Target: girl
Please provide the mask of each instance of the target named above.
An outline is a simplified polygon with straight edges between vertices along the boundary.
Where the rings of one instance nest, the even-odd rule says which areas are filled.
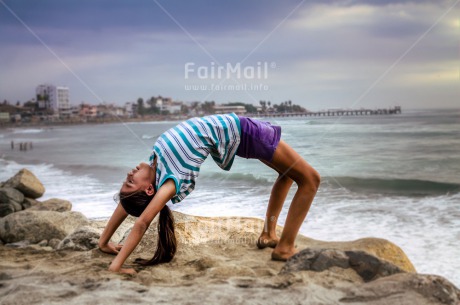
[[[136,260],[139,264],[152,265],[171,261],[176,251],[176,239],[174,233],[174,221],[167,202],[178,203],[194,190],[195,180],[198,176],[201,165],[210,153],[218,166],[225,170],[230,170],[235,156],[259,160],[276,171],[279,175],[272,189],[267,210],[264,228],[257,242],[257,247],[261,249],[268,247],[274,248],[271,259],[284,261],[296,253],[294,242],[301,225],[307,214],[320,182],[320,176],[305,160],[280,138],[281,128],[268,123],[232,114],[212,115],[200,118],[192,118],[170,129],[160,136],[154,145],[149,164],[141,163],[134,169],[129,172],[119,192],[118,205],[110,219],[99,240],[99,248],[104,252],[117,255],[109,267],[110,272],[135,273],[134,269],[123,269],[122,265],[138,244],[155,216],[160,213],[158,225],[158,246],[152,260]],[[138,217],[124,245],[114,245],[108,241],[128,214]],[[275,233],[276,223],[286,197],[293,182],[297,184],[298,188],[290,206],[283,231],[279,239]]]

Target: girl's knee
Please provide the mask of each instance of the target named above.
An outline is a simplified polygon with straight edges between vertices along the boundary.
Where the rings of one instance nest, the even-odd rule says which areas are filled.
[[[300,190],[301,189],[302,189],[306,192],[311,193],[311,192],[316,193],[319,187],[321,179],[320,174],[314,169],[312,168],[303,174],[303,179],[297,183]]]
[[[314,169],[312,169],[312,171],[310,179],[311,183],[315,186],[316,189],[318,189],[321,181],[321,177],[319,173]]]

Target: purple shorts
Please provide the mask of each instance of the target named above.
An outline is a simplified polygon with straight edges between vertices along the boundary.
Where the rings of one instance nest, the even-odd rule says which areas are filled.
[[[245,117],[239,116],[241,129],[241,141],[236,154],[241,157],[247,158],[262,159],[266,161],[271,162],[275,151],[281,136],[281,126],[272,125],[268,122],[261,121]]]

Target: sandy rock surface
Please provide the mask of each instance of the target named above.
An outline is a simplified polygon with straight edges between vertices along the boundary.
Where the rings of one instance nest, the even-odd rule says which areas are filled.
[[[318,270],[285,269],[295,261],[304,261],[300,254],[287,263],[271,261],[271,249],[258,250],[255,243],[264,223],[261,219],[232,217],[196,217],[174,212],[179,243],[177,255],[170,263],[152,267],[140,267],[132,263],[136,257],[152,258],[156,241],[156,220],[152,224],[140,244],[127,262],[126,267],[134,267],[139,272],[134,276],[109,273],[107,269],[114,256],[100,252],[97,248],[89,250],[55,250],[48,246],[30,245],[19,249],[0,245],[0,304],[205,304],[412,304],[458,304],[460,297],[459,290],[446,279],[433,275],[416,274],[413,266],[400,248],[386,240],[371,238],[348,242],[333,242],[317,241],[300,235],[296,241],[298,249],[316,258]],[[357,261],[363,261],[381,271],[380,266],[391,266],[396,272],[387,272],[366,280],[353,268],[346,266],[357,265]],[[76,230],[72,242],[78,244],[82,236],[95,236],[102,231],[106,221],[92,221]],[[113,241],[121,241],[134,222],[134,218],[128,218],[114,235]]]

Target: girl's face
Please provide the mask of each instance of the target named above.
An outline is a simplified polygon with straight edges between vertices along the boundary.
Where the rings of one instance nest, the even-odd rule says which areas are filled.
[[[141,163],[133,169],[127,173],[126,180],[124,181],[120,191],[123,193],[131,193],[136,191],[143,190],[147,191],[148,190],[153,189],[154,172],[152,168],[148,164],[144,163]]]

